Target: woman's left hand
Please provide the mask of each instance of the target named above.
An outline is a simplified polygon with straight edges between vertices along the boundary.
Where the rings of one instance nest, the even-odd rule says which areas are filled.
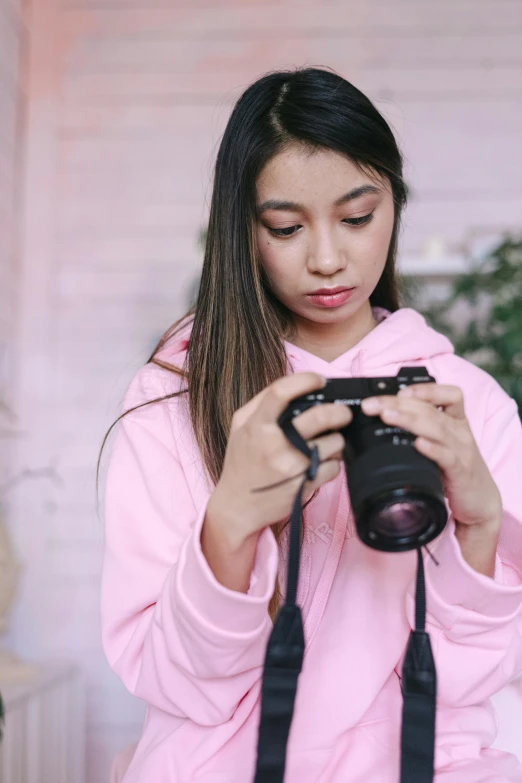
[[[502,502],[499,490],[479,450],[470,428],[465,412],[462,392],[458,387],[431,383],[413,385],[401,390],[397,396],[383,396],[365,399],[362,404],[363,411],[369,415],[379,415],[385,424],[402,428],[417,436],[415,446],[420,453],[433,460],[441,469],[444,489],[457,529],[457,536],[466,557],[464,542],[466,538],[474,541],[471,548],[475,549],[479,540],[494,542],[495,550],[502,517]],[[477,569],[484,572],[484,566]]]

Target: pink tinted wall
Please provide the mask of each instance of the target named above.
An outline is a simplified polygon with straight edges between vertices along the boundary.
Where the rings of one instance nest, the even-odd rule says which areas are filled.
[[[417,256],[429,235],[440,235],[458,245],[469,231],[482,227],[519,227],[522,219],[522,145],[522,4],[517,0],[446,0],[428,4],[412,0],[349,2],[345,0],[160,0],[32,0],[29,18],[31,45],[29,54],[26,159],[24,171],[23,272],[19,285],[20,315],[17,407],[27,435],[17,448],[18,466],[56,465],[62,484],[35,486],[15,497],[11,521],[17,548],[27,567],[10,640],[22,654],[35,658],[73,657],[83,665],[88,681],[88,783],[106,781],[111,756],[138,735],[144,707],[128,695],[109,670],[101,650],[98,609],[103,526],[95,511],[94,474],[102,434],[114,418],[125,387],[161,332],[182,313],[201,258],[196,239],[206,219],[212,165],[219,138],[235,98],[250,81],[267,70],[306,64],[330,65],[369,94],[396,129],[407,158],[407,177],[414,190],[403,245],[405,256]]]
[[[18,187],[17,171],[20,160],[21,98],[20,70],[24,40],[24,29],[21,17],[19,0],[0,0],[0,215],[0,401],[12,403],[13,392],[11,385],[14,369],[14,337],[16,329],[16,308],[19,238],[17,215]],[[0,465],[4,467],[5,441],[2,445]]]

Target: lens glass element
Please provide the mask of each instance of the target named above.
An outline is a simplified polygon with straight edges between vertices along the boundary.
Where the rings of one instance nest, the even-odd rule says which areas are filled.
[[[372,527],[375,532],[382,536],[402,538],[419,535],[435,521],[435,517],[432,506],[424,500],[405,499],[398,502],[394,502],[382,508],[373,516]]]

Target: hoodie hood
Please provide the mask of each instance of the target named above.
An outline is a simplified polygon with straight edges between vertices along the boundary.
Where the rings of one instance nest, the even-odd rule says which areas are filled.
[[[291,367],[294,372],[309,371],[317,372],[327,377],[356,377],[367,373],[374,376],[388,374],[407,364],[424,364],[437,356],[454,354],[454,348],[447,338],[430,327],[422,315],[410,308],[403,308],[393,313],[381,308],[373,308],[374,315],[379,322],[377,326],[357,344],[330,363],[311,353],[286,341],[284,343]],[[158,359],[179,367],[183,365],[186,355],[192,324],[191,320],[187,320],[173,337],[169,340],[157,355]]]
[[[447,338],[430,327],[422,315],[410,308],[404,308],[392,313],[380,308],[374,308],[373,312],[379,324],[357,344],[330,363],[290,343],[284,342],[293,372],[310,371],[318,372],[326,377],[356,377],[366,373],[374,376],[382,374],[390,368],[397,368],[401,366],[423,364],[437,357],[454,353],[453,345]]]

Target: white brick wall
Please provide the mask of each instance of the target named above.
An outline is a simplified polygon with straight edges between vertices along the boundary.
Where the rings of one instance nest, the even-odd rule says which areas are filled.
[[[204,222],[214,153],[233,101],[243,87],[266,70],[302,64],[329,64],[370,94],[396,128],[408,159],[408,178],[414,190],[404,242],[406,252],[416,253],[429,234],[441,234],[456,244],[470,231],[483,226],[519,227],[522,219],[522,3],[518,0],[440,0],[436,3],[401,0],[346,1],[160,0],[33,0],[26,166],[19,410],[28,434],[18,450],[18,464],[36,467],[56,462],[63,484],[40,483],[16,494],[12,530],[28,568],[10,639],[27,656],[71,656],[82,661],[89,681],[88,783],[105,782],[110,756],[138,734],[143,708],[124,691],[105,663],[99,642],[98,592],[103,528],[94,511],[94,467],[103,430],[113,420],[124,388],[157,337],[183,310],[188,288],[200,263],[197,236]],[[0,44],[0,64],[8,51]]]

